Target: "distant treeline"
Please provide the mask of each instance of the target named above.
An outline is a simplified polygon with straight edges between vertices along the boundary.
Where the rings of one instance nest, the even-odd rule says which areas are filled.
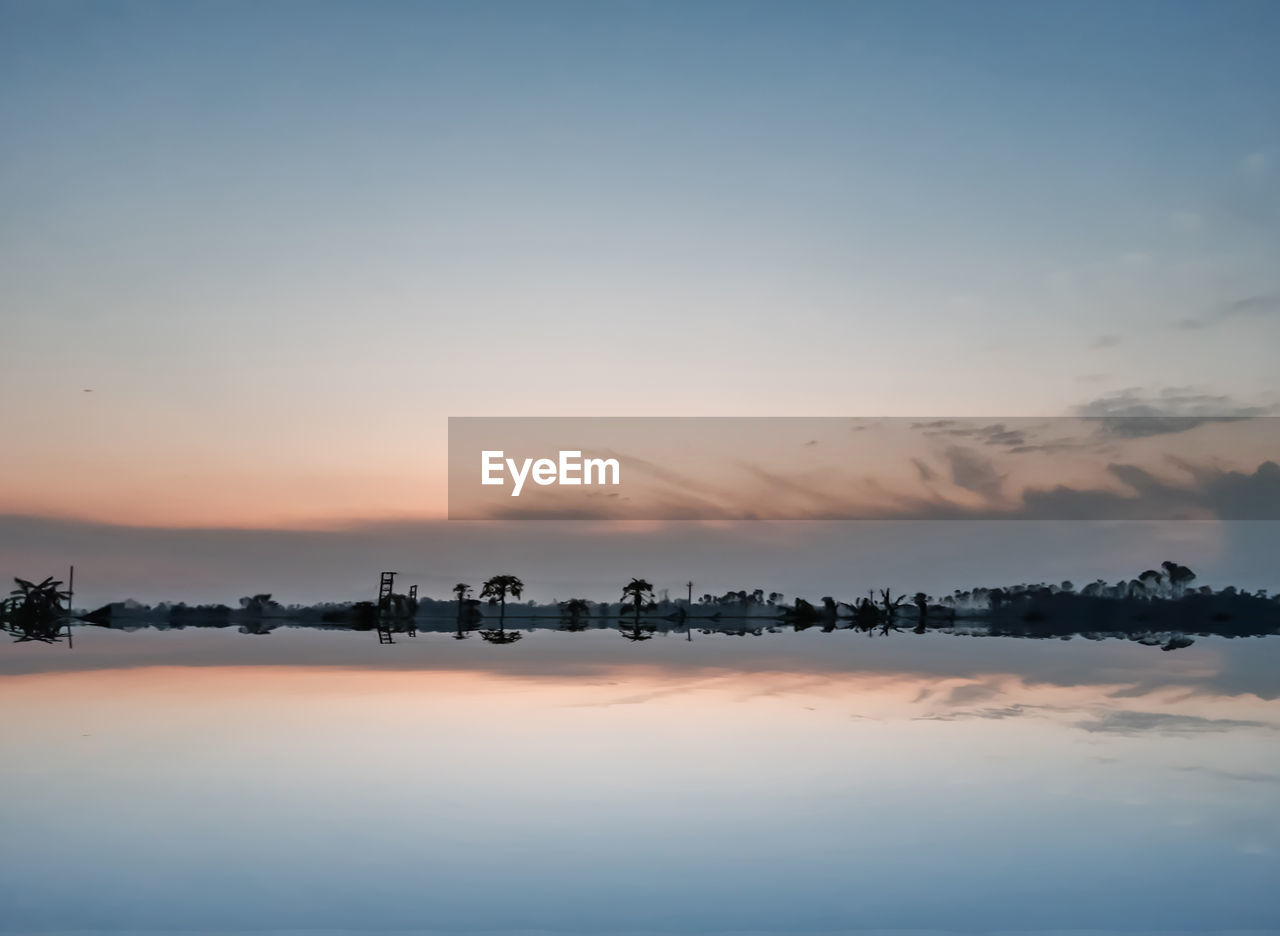
[[[1280,633],[1280,598],[1257,592],[1194,585],[1196,573],[1179,563],[1166,562],[1131,579],[1109,583],[1099,580],[1078,588],[1069,581],[962,590],[936,597],[919,591],[909,596],[882,589],[857,598],[786,599],[781,592],[754,589],[684,598],[656,597],[652,583],[636,577],[624,584],[620,600],[606,603],[577,597],[552,603],[520,602],[525,585],[515,574],[494,575],[483,583],[476,598],[470,585],[458,583],[449,598],[417,597],[416,588],[403,595],[386,588],[377,601],[285,606],[264,593],[240,599],[238,606],[169,604],[146,606],[133,601],[115,602],[73,617],[66,608],[60,582],[48,578],[38,586],[24,579],[0,608],[0,621],[18,640],[56,640],[70,621],[119,629],[237,626],[243,633],[266,634],[281,626],[377,631],[384,642],[393,642],[390,635],[446,631],[461,639],[475,632],[494,643],[514,643],[522,629],[582,630],[612,628],[637,641],[660,633],[754,635],[783,630],[859,630],[873,635],[908,630],[1037,638],[1124,637],[1174,650],[1190,643],[1188,635],[1261,636]],[[519,629],[507,629],[508,618],[519,623]]]

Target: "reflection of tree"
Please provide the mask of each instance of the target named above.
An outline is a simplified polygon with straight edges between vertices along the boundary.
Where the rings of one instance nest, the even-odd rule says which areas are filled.
[[[873,600],[873,596],[859,599],[853,607],[854,626],[864,631],[870,631],[879,619],[879,615]]]
[[[70,598],[69,592],[61,590],[62,581],[49,577],[38,584],[18,577],[14,581],[18,587],[12,590],[8,599],[0,604],[0,617],[6,630],[15,636],[15,642],[37,641],[51,643],[61,640],[64,623],[64,616],[67,612],[62,603]]]
[[[995,636],[1048,638],[1084,633],[1092,638],[1119,636],[1172,651],[1190,645],[1188,634],[1211,633],[1227,636],[1258,636],[1280,632],[1280,597],[1233,588],[1193,587],[1195,572],[1169,560],[1132,578],[1084,583],[1078,590],[1071,581],[974,588],[933,599],[923,592],[895,596],[889,589],[875,589],[850,602],[827,597],[812,603],[800,597],[783,606],[779,592],[731,591],[720,597],[704,594],[696,625],[708,636],[756,636],[782,625],[799,631],[814,627],[830,633],[849,627],[870,634],[886,634],[907,619],[903,629],[957,633],[956,622],[969,622],[964,630]],[[378,631],[379,639],[390,643],[394,635],[416,633],[415,592],[393,596],[381,606],[369,602],[284,608],[265,592],[242,600],[239,612],[220,606],[189,608],[185,605],[148,607],[130,601],[106,605],[77,619],[107,627],[222,627],[234,621],[245,634],[267,634],[274,626],[337,627]],[[39,583],[18,579],[12,595],[0,601],[0,627],[23,641],[55,642],[65,636],[67,595],[51,577]],[[623,587],[619,619],[612,616],[606,603],[594,618],[598,628],[618,627],[625,639],[639,641],[682,628],[690,640],[695,622],[688,605],[676,605],[673,613],[660,617],[672,603],[655,600],[653,584],[635,577]],[[485,620],[468,584],[460,583],[451,589],[457,600],[455,639],[465,639],[483,625],[497,625],[481,632],[487,643],[510,644],[523,636],[505,631],[505,601],[522,595],[523,583],[514,575],[496,575],[484,583],[482,597],[501,609],[497,621]],[[579,632],[590,626],[593,603],[575,597],[535,613],[550,616],[551,623],[531,625]],[[444,619],[447,634],[448,603],[431,601],[427,617]]]
[[[510,644],[519,641],[524,635],[519,631],[506,632],[501,626],[498,630],[487,629],[483,629],[479,631],[480,636],[487,642],[495,644]]]
[[[653,585],[645,579],[633,578],[623,588],[623,596],[620,609],[625,611],[629,606],[634,614],[631,631],[622,630],[622,635],[628,639],[634,641],[651,639],[656,628],[650,625],[642,632],[640,616],[643,611],[652,609],[655,605]]]
[[[898,608],[905,599],[905,595],[901,595],[894,600],[890,588],[881,589],[881,600],[882,606],[883,622],[886,626],[891,625],[896,615]]]
[[[497,630],[488,629],[478,631],[485,641],[496,644],[509,644],[520,640],[523,636],[519,631],[505,632],[505,603],[508,595],[517,598],[521,596],[524,585],[518,577],[508,574],[500,574],[492,577],[484,583],[480,595],[481,599],[488,599],[490,604],[498,603],[500,607],[499,626]]]

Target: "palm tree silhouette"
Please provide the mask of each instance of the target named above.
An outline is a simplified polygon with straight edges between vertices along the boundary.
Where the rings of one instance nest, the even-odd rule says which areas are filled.
[[[471,586],[465,583],[457,583],[452,589],[457,601],[457,623],[460,631],[461,628],[466,599],[469,595],[471,591]]]
[[[649,638],[641,635],[640,627],[640,616],[643,611],[654,607],[654,590],[652,584],[646,580],[639,578],[633,578],[623,589],[622,609],[626,609],[629,603],[632,608],[634,614],[632,634],[623,634],[633,640],[641,640]]]
[[[634,611],[634,623],[638,626],[642,610],[647,610],[654,607],[653,597],[654,591],[652,584],[646,580],[634,577],[628,584],[623,587],[623,597],[622,604],[624,608],[630,603]]]
[[[499,633],[504,639],[491,642],[514,642],[515,637],[510,641],[505,640],[505,603],[508,595],[517,598],[521,597],[524,585],[517,576],[509,574],[500,574],[492,577],[484,583],[480,595],[480,599],[487,599],[491,605],[497,602],[500,606]]]
[[[19,643],[33,640],[50,643],[61,639],[64,609],[63,602],[70,599],[70,593],[61,589],[62,582],[50,576],[38,584],[18,577],[14,579],[18,587],[11,591],[3,621],[7,630],[14,634]]]

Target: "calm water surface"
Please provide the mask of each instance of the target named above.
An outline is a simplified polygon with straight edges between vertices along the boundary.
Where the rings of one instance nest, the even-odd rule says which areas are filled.
[[[782,633],[748,638],[666,635],[635,645],[608,631],[530,633],[509,647],[429,633],[381,647],[371,634],[282,629],[263,637],[224,631],[82,631],[66,645],[0,645],[0,829],[0,931],[694,932],[983,931],[1280,931],[1280,639],[1203,639],[1172,653],[1123,641],[1038,641],[928,634]]]

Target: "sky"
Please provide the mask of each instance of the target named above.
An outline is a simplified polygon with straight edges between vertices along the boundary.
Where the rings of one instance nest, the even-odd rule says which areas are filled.
[[[0,436],[0,543],[6,556],[27,557],[20,527],[31,519],[174,530],[282,530],[444,522],[448,416],[1052,416],[1091,411],[1275,411],[1280,321],[1280,121],[1277,5],[1265,2],[570,3],[0,2]]]

